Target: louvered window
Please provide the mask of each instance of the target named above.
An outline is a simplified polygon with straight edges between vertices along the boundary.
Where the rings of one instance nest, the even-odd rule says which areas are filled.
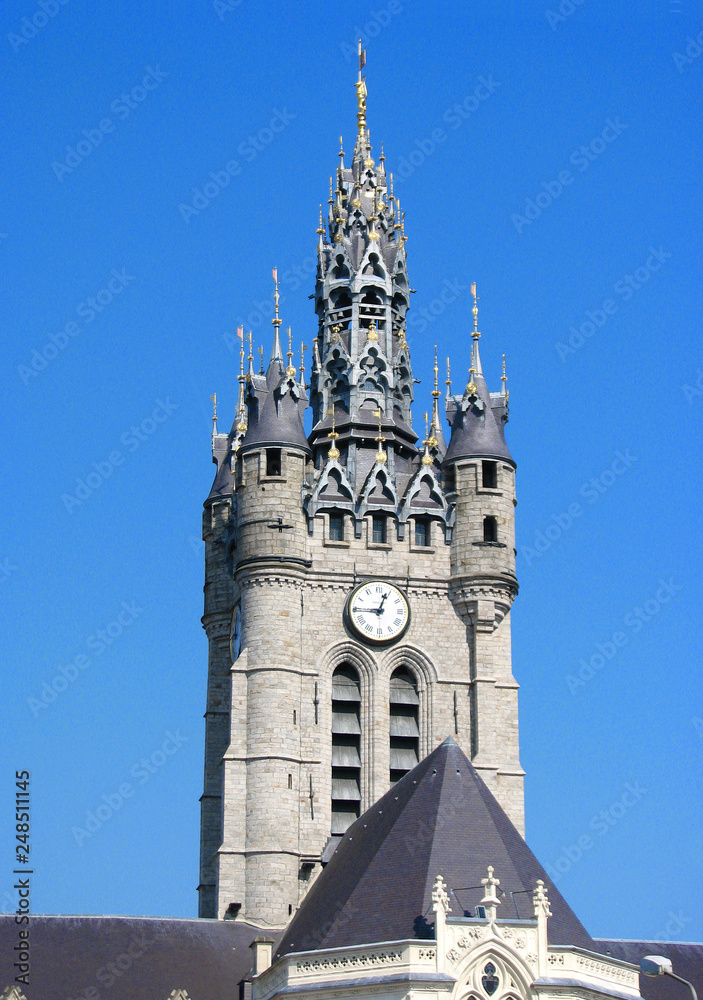
[[[358,675],[351,666],[343,665],[335,670],[332,680],[332,809],[331,836],[340,835],[360,816],[361,796],[361,704],[360,683]]]
[[[405,668],[399,668],[392,675],[390,681],[390,781],[392,786],[419,762],[419,699],[415,677]]]

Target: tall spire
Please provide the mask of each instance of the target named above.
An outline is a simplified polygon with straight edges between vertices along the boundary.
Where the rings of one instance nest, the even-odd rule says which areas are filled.
[[[357,111],[357,134],[350,165],[346,166],[341,148],[333,197],[327,215],[328,235],[318,232],[318,269],[314,296],[319,325],[313,348],[311,387],[313,425],[310,440],[318,466],[328,458],[328,414],[333,401],[337,404],[338,449],[353,488],[362,486],[375,454],[384,453],[389,477],[393,480],[399,468],[404,472],[408,457],[419,457],[411,413],[414,385],[406,336],[406,316],[410,303],[402,211],[388,192],[390,180],[384,156],[377,166],[372,158],[367,118],[366,55],[360,44],[358,77],[355,83]],[[368,424],[375,423],[374,412],[381,409],[383,417],[377,448],[373,448]]]

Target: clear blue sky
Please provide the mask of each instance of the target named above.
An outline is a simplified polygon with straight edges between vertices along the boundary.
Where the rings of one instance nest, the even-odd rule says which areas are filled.
[[[511,394],[510,448],[518,464],[518,568],[521,590],[513,614],[514,670],[520,685],[522,762],[527,772],[527,839],[592,934],[701,940],[703,725],[701,630],[700,444],[703,421],[701,110],[703,5],[683,0],[630,4],[530,4],[387,2],[264,4],[234,0],[217,5],[44,3],[12,1],[3,7],[0,55],[4,78],[3,204],[0,215],[4,342],[0,599],[4,622],[0,897],[11,885],[12,771],[32,769],[35,912],[195,915],[207,652],[202,616],[201,505],[210,487],[210,394],[218,392],[222,428],[232,420],[238,363],[227,342],[242,321],[269,347],[270,267],[284,275],[282,317],[308,345],[317,326],[310,301],[318,205],[326,200],[341,133],[350,152],[355,128],[355,41],[361,28],[367,37],[368,121],[376,153],[382,140],[405,212],[413,298],[409,334],[417,386],[416,425],[430,400],[432,345],[450,357],[458,384],[467,377],[471,280],[478,283],[484,369],[496,389],[505,350]],[[73,833],[105,797],[120,807],[79,845]],[[43,708],[37,702],[63,667],[67,687]]]

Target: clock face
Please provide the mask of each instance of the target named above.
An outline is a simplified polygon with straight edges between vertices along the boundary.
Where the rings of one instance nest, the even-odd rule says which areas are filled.
[[[241,606],[238,602],[233,611],[230,638],[230,651],[233,663],[238,658],[241,650],[241,637],[242,631]]]
[[[388,643],[398,639],[408,628],[410,621],[410,609],[407,599],[401,590],[393,585],[383,581],[374,580],[362,584],[353,590],[348,599],[346,609],[346,616],[349,627],[362,640],[371,644],[379,644]]]

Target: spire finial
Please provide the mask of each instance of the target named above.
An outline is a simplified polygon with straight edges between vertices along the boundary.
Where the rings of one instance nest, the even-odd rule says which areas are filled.
[[[430,426],[429,447],[433,449],[437,448],[439,443],[437,434],[441,427],[439,417],[439,406],[438,401],[441,394],[438,388],[438,371],[437,346],[435,343],[434,348],[434,388],[432,392],[433,401],[432,408],[432,418]]]
[[[433,460],[429,452],[431,438],[430,437],[429,416],[428,411],[425,411],[424,415],[425,425],[425,440],[423,441],[424,451],[421,461],[422,465],[427,466],[431,465]]]
[[[249,382],[254,375],[253,368],[253,340],[252,331],[250,330],[248,334],[248,344],[249,348],[248,357],[248,369],[246,378]]]
[[[330,193],[329,195],[328,204],[332,205],[334,202],[334,198],[333,179],[331,176],[329,179],[329,185]]]
[[[217,398],[216,393],[210,397],[213,404],[213,415],[212,419],[213,423],[213,428],[212,432],[213,438],[217,433]]]
[[[378,444],[378,449],[375,458],[376,462],[382,464],[387,461],[387,455],[383,448],[383,444],[385,441],[385,437],[382,433],[382,411],[380,407],[374,411],[374,416],[378,417],[378,434],[375,439]]]
[[[390,173],[389,176],[390,183],[389,202],[393,202],[395,200],[394,196],[393,187],[393,173]]]
[[[503,384],[502,386],[503,396],[507,405],[509,398],[509,392],[507,388],[506,361],[506,356],[504,353],[502,356],[502,373],[501,380]]]
[[[272,324],[277,327],[281,325],[282,321],[279,317],[279,302],[280,298],[278,288],[278,280],[277,267],[272,268],[272,275],[275,287],[274,295],[275,315],[272,321]]]
[[[272,274],[275,288],[274,295],[274,302],[275,314],[272,323],[274,327],[274,337],[271,361],[278,360],[282,361],[282,352],[280,342],[280,335],[279,331],[282,321],[279,316],[279,286],[277,268],[273,267]]]
[[[476,341],[473,341],[471,348],[471,363],[469,371],[469,381],[466,388],[466,393],[469,395],[475,395],[477,391],[477,387],[474,378],[476,372],[475,361]]]
[[[358,43],[359,63],[359,71],[358,80],[355,85],[358,109],[357,115],[358,127],[358,135],[361,140],[366,139],[366,99],[367,93],[365,80],[362,74],[362,70],[366,63],[366,50],[362,48],[362,42],[360,38]]]
[[[244,394],[245,379],[244,368],[244,356],[245,358],[244,343],[243,326],[237,327],[237,336],[241,339],[240,354],[239,397],[238,414],[237,431],[241,433],[245,432],[247,428],[246,409]]]
[[[264,348],[262,344],[256,349],[260,355],[260,374],[264,374]]]
[[[294,378],[297,372],[292,364],[293,351],[292,348],[292,333],[290,325],[287,330],[288,336],[288,349],[287,353],[288,363],[286,370],[286,376],[290,378]]]
[[[331,444],[328,453],[329,458],[332,460],[336,460],[340,457],[340,453],[336,446],[336,441],[339,436],[335,428],[335,412],[334,401],[327,412],[332,415],[332,423],[331,430],[327,436],[331,441]]]
[[[343,167],[344,165],[343,161],[345,153],[343,147],[343,139],[341,134],[339,138],[340,144],[340,149],[338,155],[340,158],[340,166]]]
[[[450,360],[447,356],[446,362],[447,372],[447,376],[445,382],[447,389],[447,395],[449,395],[451,390]]]
[[[367,330],[367,341],[378,341],[378,336],[377,329],[375,320],[372,319],[369,326]]]
[[[382,164],[384,163],[386,158],[385,157],[383,143],[382,141],[381,146],[381,151],[379,159],[379,163]]]
[[[325,230],[322,213],[322,206],[320,203],[319,210],[319,221],[318,228],[316,231],[319,236],[324,236]],[[332,199],[330,197],[330,203],[332,203]],[[330,180],[330,186],[331,184],[331,178]]]
[[[474,282],[471,286],[471,291],[474,301],[473,311],[474,323],[474,329],[472,333],[472,338],[477,341],[481,335],[478,329],[478,298],[476,290],[476,283]]]

